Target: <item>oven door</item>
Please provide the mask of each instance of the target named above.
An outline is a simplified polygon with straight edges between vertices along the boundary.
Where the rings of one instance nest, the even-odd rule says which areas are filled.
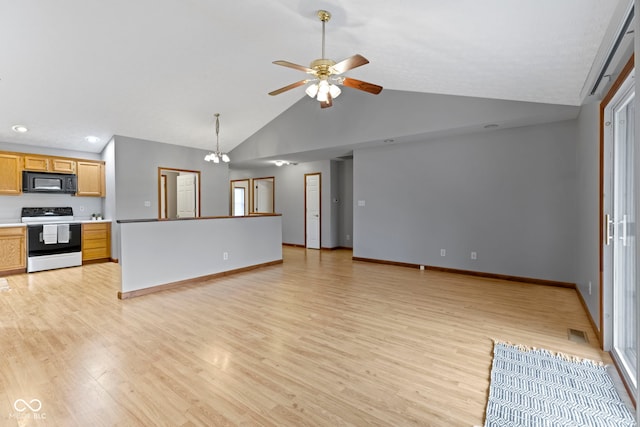
[[[48,255],[64,254],[66,253],[81,252],[81,224],[68,224],[68,239],[65,235],[64,227],[62,227],[53,239],[49,238],[45,239],[44,232],[44,224],[32,224],[27,226],[27,249],[29,258]]]

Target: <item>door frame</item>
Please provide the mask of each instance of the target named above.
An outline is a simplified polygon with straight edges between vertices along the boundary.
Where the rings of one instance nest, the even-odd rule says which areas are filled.
[[[604,174],[605,168],[605,111],[607,106],[625,81],[635,66],[634,57],[633,53],[631,57],[621,71],[620,74],[600,103],[600,125],[599,129],[600,133],[599,172],[600,177],[599,188],[600,193],[599,202],[599,296],[599,322],[600,326],[599,334],[600,346],[604,351],[605,345],[605,321],[604,314],[605,310],[604,301],[604,294],[605,290],[604,283],[604,269],[605,259],[604,246],[606,237],[605,234],[605,223],[606,219],[604,202],[605,182],[605,178]]]
[[[321,172],[314,172],[310,173],[304,173],[304,184],[303,188],[304,194],[304,247],[307,248],[307,177],[317,175],[319,179],[318,180],[318,199],[319,221],[319,233],[318,237],[319,241],[319,249],[322,250],[322,178],[321,180],[322,175]]]
[[[157,172],[158,194],[158,198],[157,202],[158,206],[158,219],[161,219],[162,215],[161,208],[161,200],[160,202],[162,187],[161,177],[162,175],[162,171],[178,172],[182,172],[189,173],[196,175],[196,186],[195,190],[196,204],[196,217],[201,217],[201,172],[198,170],[178,169],[178,168],[165,167],[159,166]]]

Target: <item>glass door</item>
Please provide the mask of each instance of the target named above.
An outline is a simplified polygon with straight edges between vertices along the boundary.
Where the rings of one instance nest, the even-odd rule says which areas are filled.
[[[636,225],[634,172],[635,92],[633,70],[605,108],[605,182],[604,207],[605,211],[604,262],[605,296],[609,296],[608,311],[610,322],[605,323],[605,331],[609,331],[605,341],[625,376],[628,384],[637,390],[637,365],[638,349],[636,271],[635,266],[636,254],[635,223]]]

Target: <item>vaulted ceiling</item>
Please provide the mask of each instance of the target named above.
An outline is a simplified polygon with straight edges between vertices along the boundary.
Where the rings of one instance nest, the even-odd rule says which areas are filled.
[[[379,84],[386,90],[451,95],[574,106],[584,102],[584,87],[604,40],[627,0],[498,0],[476,1],[407,0],[400,2],[361,0],[269,0],[222,1],[206,0],[22,0],[3,3],[0,12],[0,136],[2,142],[99,152],[113,134],[206,149],[212,148],[215,142],[213,113],[221,112],[220,147],[227,152],[246,140],[305,97],[302,86],[273,98],[266,93],[305,77],[301,72],[273,65],[272,61],[282,59],[305,65],[321,56],[321,25],[315,14],[318,9],[328,9],[333,15],[326,32],[326,55],[338,61],[359,52],[371,62],[347,73],[351,77]],[[21,135],[10,130],[17,123],[30,129]],[[89,134],[101,138],[94,145],[84,140]],[[374,95],[362,94],[363,102],[377,102]],[[318,107],[316,114],[326,113]]]

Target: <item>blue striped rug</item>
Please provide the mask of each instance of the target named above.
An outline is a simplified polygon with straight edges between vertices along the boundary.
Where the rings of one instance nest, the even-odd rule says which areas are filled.
[[[491,380],[485,422],[485,427],[548,427],[566,426],[613,427],[636,426],[635,419],[618,394],[612,379],[607,373],[604,365],[591,361],[568,357],[541,349],[529,349],[496,341],[494,345],[494,357],[491,373]]]

